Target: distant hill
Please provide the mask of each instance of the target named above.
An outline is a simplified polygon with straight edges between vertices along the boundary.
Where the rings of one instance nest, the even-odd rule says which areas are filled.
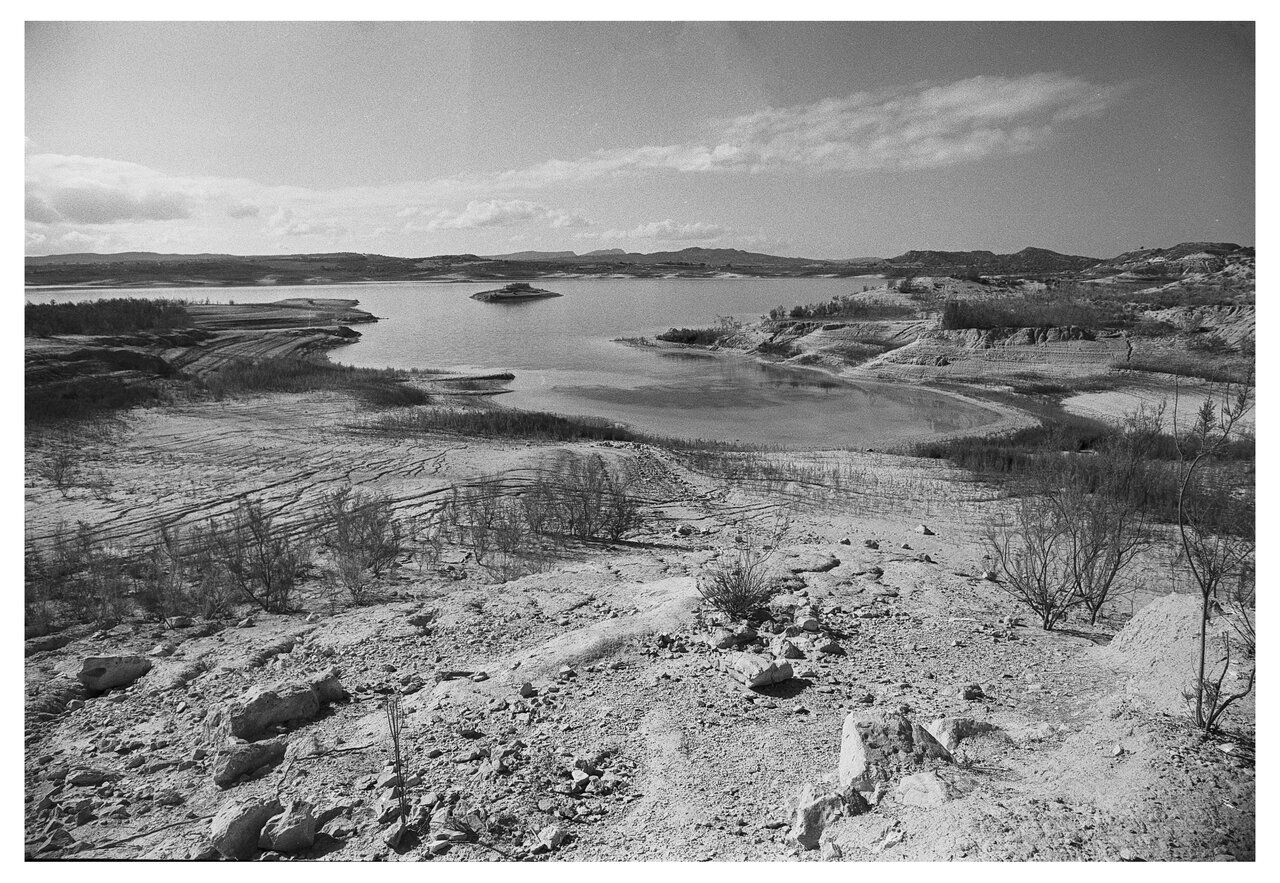
[[[77,253],[42,256],[28,256],[25,260],[27,266],[35,266],[55,264],[108,264],[138,262],[179,262],[229,260],[239,259],[238,256],[223,254],[167,254],[147,252],[126,252],[108,254],[86,253]]]
[[[862,274],[909,275],[1011,275],[1044,276],[1081,274],[1090,278],[1120,276],[1122,281],[1174,279],[1190,274],[1251,274],[1254,250],[1229,243],[1188,242],[1166,249],[1140,249],[1106,261],[1031,247],[1009,255],[985,250],[963,251],[911,250],[895,257],[833,260],[778,256],[735,249],[694,247],[646,254],[605,248],[581,256],[571,251],[526,251],[494,256],[459,254],[409,258],[347,252],[282,255],[165,254],[144,252],[108,254],[82,253],[26,257],[26,285],[73,286],[190,286],[333,283],[366,281],[463,280],[529,280],[556,274],[705,277],[728,273],[757,277],[853,276]]]
[[[1169,248],[1141,249],[1124,253],[1112,259],[1097,262],[1085,272],[1088,277],[1120,276],[1144,280],[1172,280],[1191,274],[1214,274],[1222,272],[1230,267],[1246,263],[1252,265],[1256,249],[1232,243],[1208,242],[1184,242]]]
[[[489,260],[526,261],[572,261],[579,258],[576,252],[570,251],[554,251],[550,252],[536,251],[523,251],[508,254],[484,256]]]
[[[943,251],[913,250],[887,260],[892,268],[936,275],[959,272],[997,275],[1020,274],[1047,274],[1079,271],[1098,263],[1099,258],[1063,254],[1042,248],[1028,247],[1011,254],[997,254],[987,250],[965,251]]]

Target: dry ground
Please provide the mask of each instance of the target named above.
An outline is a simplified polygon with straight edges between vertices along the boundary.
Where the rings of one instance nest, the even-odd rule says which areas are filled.
[[[64,828],[75,845],[58,854],[84,858],[207,858],[210,817],[230,801],[275,794],[338,809],[306,858],[407,860],[427,857],[422,843],[397,853],[384,845],[375,784],[390,755],[381,703],[388,694],[403,695],[411,804],[433,802],[483,821],[480,842],[460,843],[435,860],[511,858],[716,860],[911,859],[1253,859],[1255,849],[1251,703],[1229,721],[1234,736],[1202,743],[1183,719],[1177,690],[1191,675],[1188,627],[1195,612],[1178,598],[1161,602],[1112,643],[1125,618],[1050,633],[1001,621],[1018,610],[996,584],[981,579],[980,525],[999,507],[995,492],[933,462],[842,452],[794,457],[816,466],[807,482],[728,484],[691,470],[668,451],[641,445],[532,443],[439,437],[393,438],[369,432],[349,399],[336,395],[269,396],[138,412],[123,427],[87,445],[85,473],[102,480],[60,490],[31,469],[27,479],[27,543],[45,544],[57,524],[83,520],[123,548],[143,542],[162,524],[194,523],[253,495],[299,530],[315,524],[320,494],[348,484],[389,494],[404,517],[431,512],[451,489],[496,472],[518,477],[555,452],[594,453],[633,464],[647,519],[624,543],[585,547],[544,572],[499,586],[456,549],[432,565],[411,561],[363,608],[337,603],[312,579],[296,615],[256,615],[251,625],[130,623],[27,656],[26,840],[34,852]],[[850,710],[904,710],[915,721],[958,714],[997,725],[997,733],[965,742],[943,774],[953,798],[931,810],[887,800],[870,813],[832,824],[822,850],[804,851],[788,840],[788,799],[838,763],[841,723]],[[807,654],[788,683],[749,692],[716,667],[697,583],[749,525],[769,524],[781,506],[793,523],[774,559],[791,599],[819,603],[824,631],[846,655]],[[255,686],[302,677],[336,665],[352,698],[282,730],[295,748],[286,762],[223,791],[214,785],[202,724],[209,710]],[[155,667],[132,686],[41,716],[86,655],[151,653]],[[568,773],[578,759],[600,767],[608,784],[575,793]],[[534,852],[537,833],[554,822],[569,835],[555,850]],[[985,699],[962,700],[960,687],[982,684]],[[829,554],[840,563],[824,573],[810,567]],[[526,681],[537,693],[522,703],[516,691]],[[433,623],[410,619],[434,609]]]

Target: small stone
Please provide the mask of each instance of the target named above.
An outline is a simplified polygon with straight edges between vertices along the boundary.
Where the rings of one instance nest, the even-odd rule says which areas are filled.
[[[551,824],[542,829],[538,835],[538,839],[541,844],[545,845],[547,849],[552,850],[557,849],[565,841],[567,834],[563,827],[557,824]]]
[[[906,805],[924,808],[934,808],[941,805],[950,798],[949,789],[935,772],[926,771],[904,777],[898,784],[895,793],[899,801]]]
[[[970,684],[962,687],[959,692],[960,698],[970,701],[979,700],[985,698],[985,694],[981,686],[977,684]]]
[[[917,525],[916,532],[917,532],[925,536],[931,536],[935,534],[928,526],[924,524]]]

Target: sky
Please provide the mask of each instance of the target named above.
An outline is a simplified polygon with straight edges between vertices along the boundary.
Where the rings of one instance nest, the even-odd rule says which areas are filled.
[[[885,257],[916,249],[1016,251],[1029,245],[1096,257],[1191,240],[1255,242],[1255,36],[1250,23],[244,23],[28,22],[25,35],[25,253],[137,251],[260,254],[349,251],[406,256],[548,250],[731,248],[817,258]]]

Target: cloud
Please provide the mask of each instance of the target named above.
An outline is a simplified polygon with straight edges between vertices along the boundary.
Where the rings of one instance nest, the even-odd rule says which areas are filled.
[[[49,251],[71,231],[99,239],[109,231],[122,248],[147,248],[168,235],[195,250],[219,250],[234,242],[255,244],[255,228],[270,235],[328,237],[340,248],[344,237],[366,239],[382,229],[395,237],[468,231],[536,229],[577,231],[577,238],[704,242],[745,235],[708,222],[678,223],[671,219],[598,232],[582,214],[546,203],[539,193],[567,185],[591,186],[655,175],[742,176],[785,173],[818,176],[845,176],[877,171],[938,168],[1038,150],[1079,121],[1110,108],[1125,87],[1099,84],[1063,73],[1037,73],[1018,77],[980,76],[949,83],[925,83],[897,89],[858,93],[707,122],[698,136],[674,144],[620,146],[576,158],[554,159],[522,168],[361,187],[311,188],[264,184],[244,179],[177,175],[133,163],[103,158],[40,153],[27,141],[25,207],[28,232],[46,237],[27,245]],[[259,225],[234,222],[266,217]],[[429,235],[420,247],[432,247]]]
[[[628,230],[612,229],[604,231],[592,238],[603,240],[648,240],[671,241],[707,241],[722,237],[730,232],[727,228],[716,224],[700,222],[686,223],[678,223],[671,219],[660,221],[645,223]]]
[[[487,200],[471,200],[462,211],[440,210],[424,225],[408,224],[407,229],[432,232],[443,230],[463,230],[510,226],[535,221],[544,221],[554,228],[562,228],[588,226],[590,222],[580,216],[563,210],[524,200],[511,200],[491,199]]]
[[[169,221],[191,217],[190,199],[183,188],[165,180],[162,174],[135,164],[85,157],[36,154],[26,156],[26,218],[37,223],[64,223],[97,225],[133,221]]]
[[[1120,95],[1122,87],[1097,85],[1078,77],[1057,73],[1037,73],[1015,78],[980,76],[952,83],[855,94],[782,108],[766,108],[750,114],[711,123],[708,136],[681,144],[603,150],[574,161],[556,160],[498,174],[497,181],[511,186],[534,187],[580,182],[649,170],[663,170],[684,173],[759,173],[790,171],[853,173],[886,169],[934,168],[1034,150],[1048,142],[1065,123],[1102,112]]]
[[[282,207],[276,210],[267,221],[266,232],[274,236],[313,236],[318,235],[339,236],[350,232],[349,226],[335,218],[313,217],[299,217],[292,208]]]

